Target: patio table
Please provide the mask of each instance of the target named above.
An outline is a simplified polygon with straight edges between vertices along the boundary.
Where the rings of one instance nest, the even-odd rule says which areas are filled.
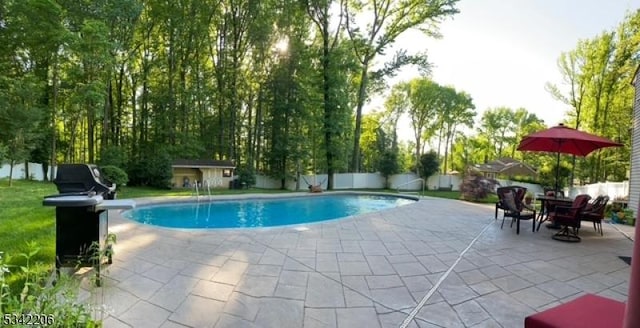
[[[549,219],[549,211],[548,211],[550,203],[554,203],[561,206],[571,206],[573,202],[573,199],[565,197],[545,196],[537,196],[536,199],[540,202],[541,208],[537,218],[539,222],[537,230],[539,230],[541,224]]]

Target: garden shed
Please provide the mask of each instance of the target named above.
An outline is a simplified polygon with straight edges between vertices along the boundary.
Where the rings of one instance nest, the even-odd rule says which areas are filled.
[[[172,186],[176,188],[190,188],[194,186],[196,182],[201,186],[206,186],[207,182],[211,188],[228,188],[230,180],[233,180],[235,165],[232,161],[226,160],[218,160],[200,159],[198,160],[175,160],[172,164]]]

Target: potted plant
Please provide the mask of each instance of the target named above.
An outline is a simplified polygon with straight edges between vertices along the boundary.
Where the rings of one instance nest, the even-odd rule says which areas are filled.
[[[532,193],[529,191],[527,191],[524,198],[524,201],[526,205],[531,205],[533,201],[533,193]]]
[[[635,224],[635,219],[636,219],[632,210],[627,208],[622,212],[625,219],[626,223],[632,226],[636,225]]]

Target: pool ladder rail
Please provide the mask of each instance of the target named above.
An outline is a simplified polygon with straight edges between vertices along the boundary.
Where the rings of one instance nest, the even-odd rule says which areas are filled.
[[[416,194],[419,192],[406,191],[402,191],[401,192],[400,187],[411,184],[415,182],[420,181],[421,183],[421,191],[422,191],[419,196],[420,197],[424,197],[425,185],[425,180],[421,178],[417,178],[417,179],[412,180],[405,183],[400,184],[396,186],[396,191],[397,193]]]
[[[192,197],[195,194],[197,200],[200,200],[200,195],[199,186],[201,183],[196,180],[195,182],[194,180],[194,189],[192,193]],[[205,187],[208,195],[208,199],[211,199],[211,186],[208,180],[204,180],[203,184],[203,188],[202,192],[204,193],[204,189]],[[205,196],[204,194],[201,196]]]

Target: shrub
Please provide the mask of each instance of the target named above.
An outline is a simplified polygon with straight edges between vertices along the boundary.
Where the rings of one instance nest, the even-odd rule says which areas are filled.
[[[240,183],[245,185],[248,187],[254,186],[256,183],[256,175],[254,169],[247,165],[241,165],[236,168],[236,172],[238,176],[238,181],[239,179]]]
[[[381,158],[378,164],[378,168],[380,172],[385,178],[385,186],[387,189],[389,184],[387,179],[392,175],[398,173],[400,169],[398,162],[397,153],[389,150],[388,150],[383,153]]]
[[[127,163],[127,153],[123,147],[111,145],[104,148],[101,152],[100,159],[97,163],[101,166],[108,166],[125,167]]]
[[[440,164],[437,153],[433,151],[420,155],[420,169],[419,171],[422,178],[426,180],[427,179],[434,174],[438,172]]]
[[[495,188],[499,183],[495,180],[484,177],[481,173],[474,171],[469,171],[464,178],[460,186],[460,190],[461,198],[465,200],[478,201],[484,199],[488,197],[489,193],[493,192]]]
[[[39,250],[35,245],[30,243],[28,254],[20,254],[26,261],[26,265],[17,267],[10,265],[11,256],[4,258],[0,252],[0,317],[5,325],[22,327],[24,323],[14,321],[19,318],[14,315],[27,314],[37,314],[36,318],[40,324],[35,326],[58,327],[98,327],[102,324],[92,318],[92,307],[88,304],[79,303],[77,299],[77,292],[80,284],[67,276],[61,275],[54,286],[45,286],[47,275],[35,269],[36,265],[32,260]],[[8,280],[13,275],[19,275],[19,286],[9,287]]]
[[[171,160],[168,154],[160,152],[157,154],[151,154],[139,159],[131,164],[128,172],[129,176],[130,185],[148,186],[165,189],[169,189],[171,186],[172,171]]]
[[[105,179],[111,182],[116,184],[116,188],[123,186],[125,186],[129,179],[127,173],[122,169],[116,166],[111,165],[100,167],[100,169],[103,174]]]

